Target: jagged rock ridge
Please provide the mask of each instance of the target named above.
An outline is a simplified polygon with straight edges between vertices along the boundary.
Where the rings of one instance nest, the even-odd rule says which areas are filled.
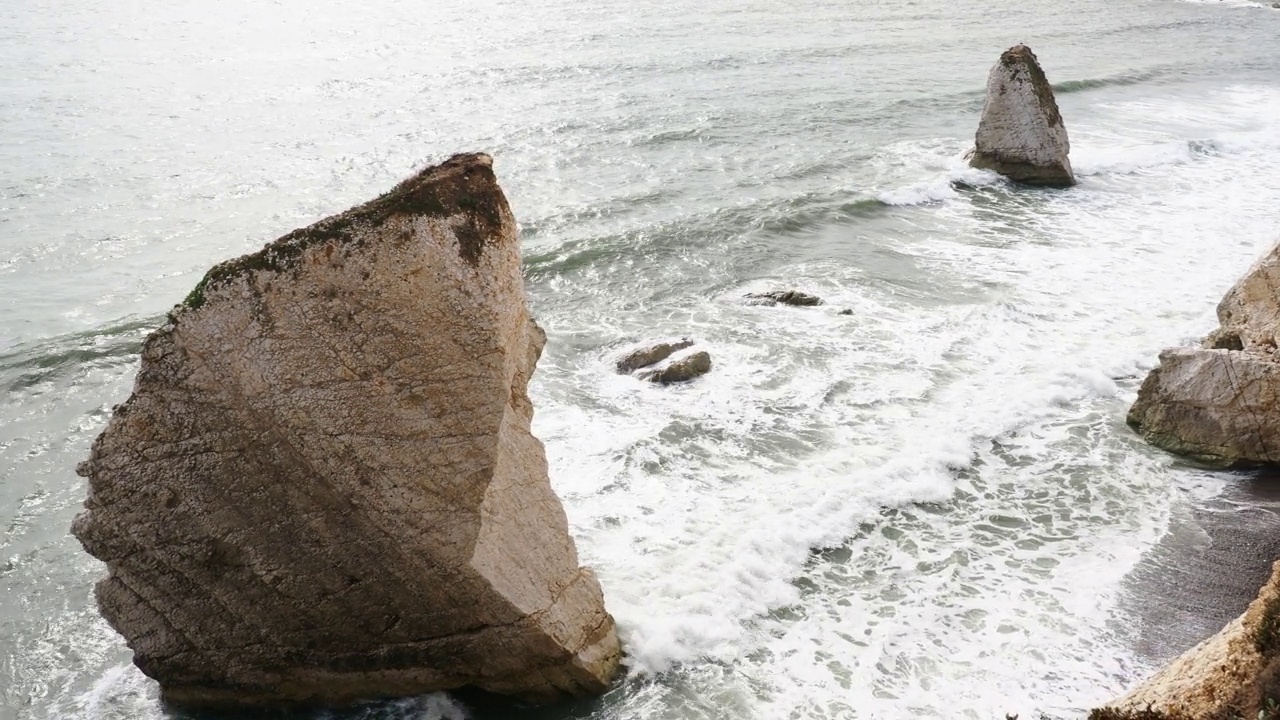
[[[1057,187],[1071,186],[1076,183],[1069,159],[1069,138],[1051,86],[1031,49],[1024,45],[1017,45],[1004,52],[989,73],[985,102],[970,159],[971,166],[996,172],[1023,183]]]
[[[257,253],[216,266],[146,342],[133,394],[116,412],[79,471],[89,479],[89,496],[72,532],[109,570],[96,589],[101,612],[128,641],[143,672],[158,680],[167,700],[194,705],[334,704],[468,686],[540,701],[604,691],[619,664],[619,644],[596,577],[579,563],[562,507],[549,485],[544,449],[529,429],[533,409],[525,390],[546,338],[527,311],[514,220],[485,155],[465,155],[418,174],[372,202],[287,235]]]
[[[705,351],[696,351],[679,356],[660,368],[643,372],[638,377],[643,380],[664,385],[685,382],[709,373],[712,367],[711,355]]]
[[[666,342],[660,342],[638,348],[630,352],[616,362],[615,366],[618,373],[623,374],[654,365],[666,359],[676,352],[689,348],[693,345],[694,341],[688,338]]]

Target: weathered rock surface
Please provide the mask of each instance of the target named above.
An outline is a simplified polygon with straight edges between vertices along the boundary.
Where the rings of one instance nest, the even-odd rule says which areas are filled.
[[[1258,260],[1241,279],[1228,291],[1216,308],[1220,327],[1205,340],[1204,347],[1240,350],[1271,357],[1277,349],[1277,333],[1280,329],[1280,297],[1276,294],[1280,286],[1280,245]]]
[[[709,372],[712,366],[710,354],[704,350],[679,356],[660,368],[642,373],[638,377],[643,380],[660,384],[668,384],[686,382]]]
[[[985,102],[970,160],[971,167],[990,170],[1027,184],[1058,187],[1074,186],[1075,180],[1069,159],[1069,140],[1052,88],[1032,51],[1026,45],[1017,45],[1004,52],[989,74]]]
[[[683,338],[678,341],[657,343],[636,349],[617,361],[616,368],[619,373],[627,373],[656,364],[666,359],[676,352],[691,347],[694,343],[693,339]]]
[[[1268,699],[1280,699],[1280,563],[1275,563],[1270,579],[1243,615],[1227,624],[1220,632],[1185,653],[1134,690],[1091,714],[1091,720],[1231,720],[1235,718],[1256,718]]]
[[[1259,261],[1226,295],[1218,307],[1220,327],[1207,337],[1202,347],[1171,348],[1160,354],[1160,365],[1148,375],[1128,416],[1128,422],[1149,442],[1165,449],[1223,466],[1280,462],[1280,359],[1276,355],[1276,331],[1280,326],[1280,248],[1275,248]]]
[[[1159,366],[1147,376],[1128,415],[1128,422],[1147,440],[1158,447],[1212,464],[1226,465],[1280,462],[1280,365],[1270,359],[1239,351],[1195,348],[1170,348],[1161,353]]]
[[[781,304],[804,307],[821,305],[822,301],[820,297],[794,290],[785,290],[760,293],[748,293],[746,297],[753,300],[758,304],[770,305]]]
[[[133,394],[116,412],[79,471],[90,480],[89,496],[72,532],[109,570],[96,589],[100,610],[133,648],[135,662],[173,702],[198,705],[333,704],[467,686],[539,701],[604,691],[618,665],[620,647],[596,577],[579,563],[561,505],[549,485],[543,445],[529,432],[533,409],[525,389],[546,338],[527,313],[514,220],[485,155],[467,155],[420,173],[374,201],[285,236],[260,252],[218,265],[146,341]]]

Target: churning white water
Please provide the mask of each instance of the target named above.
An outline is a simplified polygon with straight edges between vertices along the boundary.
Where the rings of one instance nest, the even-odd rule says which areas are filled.
[[[130,385],[141,339],[211,264],[380,192],[417,167],[467,149],[489,151],[522,227],[530,303],[550,339],[532,386],[536,425],[584,560],[598,571],[627,649],[628,676],[605,699],[538,711],[476,709],[444,694],[307,717],[374,718],[929,718],[1078,717],[1165,660],[1136,650],[1122,580],[1164,533],[1172,515],[1211,498],[1231,479],[1187,466],[1142,444],[1124,425],[1124,412],[1160,348],[1204,335],[1219,296],[1280,234],[1280,13],[1256,4],[1124,0],[1016,3],[864,1],[658,3],[385,3],[370,9],[325,2],[126,3],[15,2],[0,11],[0,472],[0,718],[175,718],[93,608],[91,585],[103,571],[66,532],[85,491],[72,469]],[[1029,42],[1056,83],[1081,185],[1063,192],[1022,188],[964,166],[989,66],[1007,45]],[[613,373],[612,361],[633,342],[670,336],[693,337],[713,354],[714,372],[688,386],[656,387]],[[825,298],[817,309],[745,304],[745,292],[795,287]]]

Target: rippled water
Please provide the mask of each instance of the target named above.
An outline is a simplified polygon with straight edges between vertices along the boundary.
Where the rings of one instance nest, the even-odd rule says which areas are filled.
[[[0,6],[0,615],[0,718],[173,718],[92,606],[91,583],[104,572],[66,532],[86,490],[72,469],[131,383],[141,339],[210,265],[380,192],[416,168],[463,150],[489,151],[522,227],[529,297],[550,341],[531,390],[553,473],[585,561],[597,568],[629,653],[627,679],[601,701],[512,715],[524,718],[922,718],[1077,717],[1162,661],[1136,649],[1123,579],[1179,513],[1211,499],[1229,479],[1184,466],[1142,444],[1123,426],[1124,411],[1159,349],[1205,333],[1220,295],[1280,233],[1280,13],[1249,2],[1195,3],[1172,0],[755,2],[380,2],[375,9],[328,2],[18,0]],[[1012,187],[959,161],[975,129],[987,70],[1002,48],[1031,43],[1056,84],[1082,184],[1064,193]],[[631,342],[670,335],[691,335],[714,354],[714,373],[686,387],[656,388],[613,374],[610,361]],[[453,698],[435,696],[328,715],[333,718],[458,718],[466,713]],[[744,304],[744,292],[792,287],[824,296],[821,308],[768,308]]]

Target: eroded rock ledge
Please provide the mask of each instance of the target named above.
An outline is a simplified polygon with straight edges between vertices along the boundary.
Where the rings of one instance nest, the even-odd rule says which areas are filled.
[[[217,266],[146,342],[133,394],[116,412],[79,471],[89,479],[89,496],[72,532],[109,570],[96,589],[101,612],[131,645],[136,665],[159,682],[166,699],[188,705],[334,704],[468,686],[536,701],[603,692],[619,666],[619,644],[596,577],[580,564],[561,504],[550,488],[543,445],[529,432],[533,409],[525,390],[546,338],[527,313],[514,220],[486,155],[465,155],[421,172],[374,201],[285,236],[256,253]]]
[[[1280,360],[1276,353],[1280,314],[1280,246],[1266,254],[1226,295],[1217,308],[1220,327],[1206,338],[1201,347],[1170,348],[1160,354],[1160,365],[1146,378],[1128,415],[1128,422],[1148,441],[1167,450],[1221,466],[1280,463]]]

